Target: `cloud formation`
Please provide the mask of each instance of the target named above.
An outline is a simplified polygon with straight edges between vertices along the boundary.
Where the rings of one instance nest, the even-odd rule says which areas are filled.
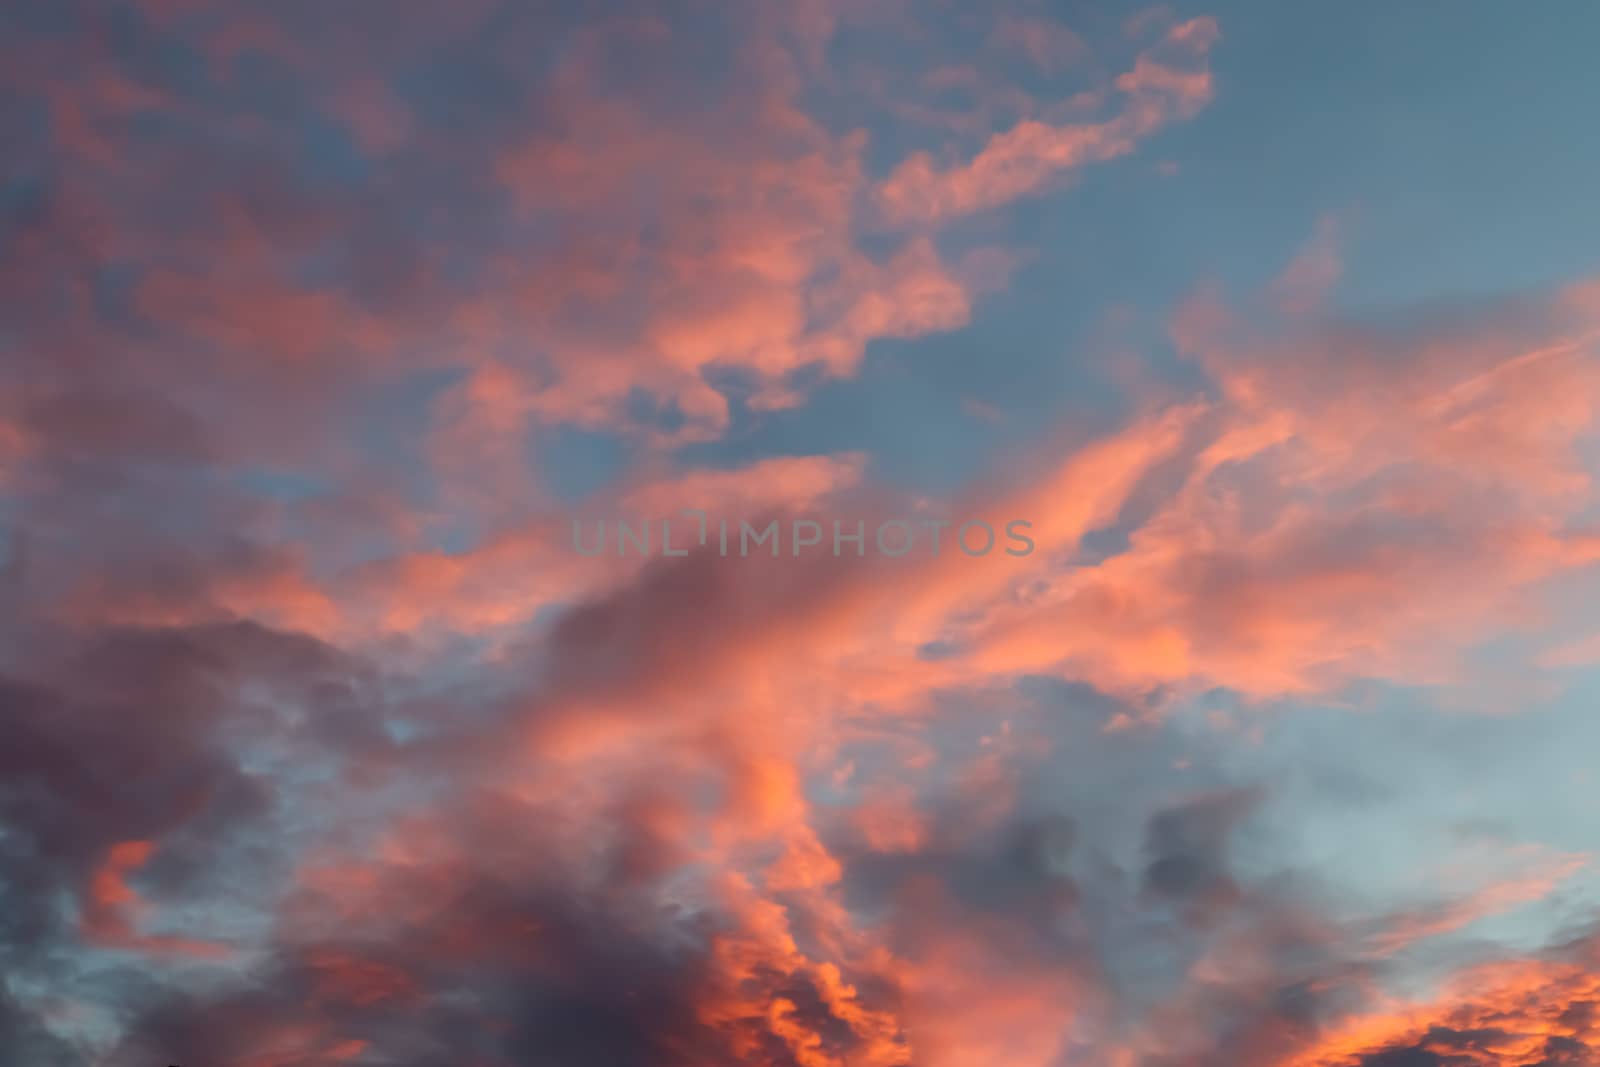
[[[1593,828],[1592,693],[1600,280],[1555,270],[1461,297],[1445,271],[1434,298],[1365,302],[1360,213],[1244,200],[1240,217],[1297,215],[1285,233],[1233,234],[1226,254],[1164,196],[1215,197],[1231,94],[1269,93],[1243,58],[1261,37],[1227,11],[1054,12],[1027,0],[981,9],[893,0],[692,5],[184,3],[25,5],[0,17],[0,141],[15,164],[0,188],[0,1061],[30,1067],[617,1064],[645,1067],[1555,1067],[1600,1057]],[[676,519],[693,509],[737,522],[911,523],[920,541],[907,555],[806,553],[580,554],[573,522]],[[964,521],[1030,523],[1026,556],[950,550]],[[1053,247],[1056,222],[1084,233],[1085,266]]]

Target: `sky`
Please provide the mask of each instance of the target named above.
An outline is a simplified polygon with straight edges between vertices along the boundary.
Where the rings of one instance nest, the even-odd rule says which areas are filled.
[[[1600,1062],[1600,485],[1600,145],[1593,3],[1112,4],[1038,0],[284,1],[21,0],[0,16],[0,1067],[1582,1067]]]

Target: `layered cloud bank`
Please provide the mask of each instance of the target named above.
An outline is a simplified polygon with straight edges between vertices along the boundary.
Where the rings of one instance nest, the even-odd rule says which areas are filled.
[[[1339,202],[1253,234],[1265,267],[1168,279],[1149,264],[1197,240],[1180,224],[1137,258],[1099,245],[1072,259],[1043,235],[1074,210],[1135,220],[1217,159],[1228,95],[1271,91],[1223,65],[1242,14],[1158,8],[1063,16],[1046,6],[799,2],[730,5],[182,3],[24,5],[3,16],[0,211],[0,1065],[875,1067],[1542,1067],[1600,1063],[1600,884],[1593,875],[1595,592],[1600,586],[1600,270],[1387,302],[1339,299],[1361,267],[1359,212]],[[583,552],[573,525],[671,518],[673,550]],[[784,531],[780,550],[719,551],[716,520]],[[885,523],[947,538],[942,551],[880,549]],[[1072,303],[1090,277],[1116,277],[1122,304]],[[836,525],[866,531],[866,550],[826,551]],[[998,535],[994,551],[966,551],[966,523]]]

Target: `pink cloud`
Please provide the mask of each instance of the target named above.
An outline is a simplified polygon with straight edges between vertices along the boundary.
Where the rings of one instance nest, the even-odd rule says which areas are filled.
[[[1140,141],[1169,123],[1191,117],[1211,99],[1211,80],[1204,61],[1221,34],[1214,19],[1198,18],[1172,28],[1161,43],[1140,54],[1133,68],[1116,79],[1116,88],[1125,96],[1121,113],[1099,123],[1057,125],[1029,119],[989,139],[988,145],[967,163],[941,169],[927,153],[917,153],[899,165],[877,192],[888,217],[898,221],[936,221],[983,210],[1041,191],[1056,180],[1090,164],[1130,154]]]

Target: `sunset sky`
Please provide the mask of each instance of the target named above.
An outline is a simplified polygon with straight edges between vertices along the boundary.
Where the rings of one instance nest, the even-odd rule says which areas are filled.
[[[224,0],[21,0],[0,7],[0,1067],[1596,1067],[1600,1030],[1600,9],[1588,0],[1127,5],[1079,0]],[[583,554],[573,524],[656,523],[684,512],[784,529],[780,553]],[[1032,553],[876,552],[871,530],[889,521],[1031,523]],[[793,520],[867,529],[867,552],[790,551]]]

